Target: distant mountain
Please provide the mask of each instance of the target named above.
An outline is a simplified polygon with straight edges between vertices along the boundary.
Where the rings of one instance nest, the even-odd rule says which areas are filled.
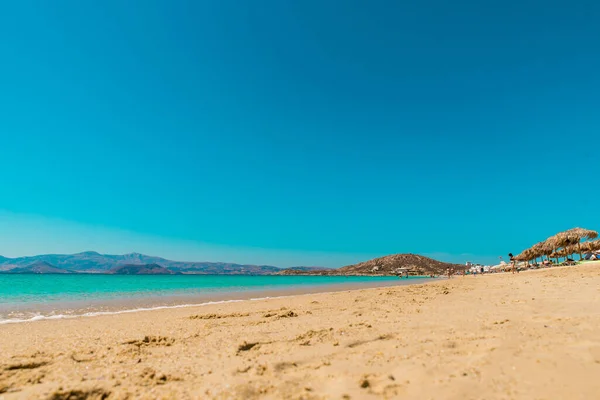
[[[39,261],[25,267],[20,267],[14,268],[6,272],[12,273],[19,274],[69,274],[74,272],[66,269],[58,268],[46,262],[42,261]]]
[[[11,259],[5,258],[7,257],[0,256],[0,272],[5,271],[14,267],[12,265],[8,265],[8,263],[7,262]]]
[[[173,275],[177,273],[157,264],[144,264],[140,265],[136,264],[129,264],[125,265],[119,266],[109,269],[109,274],[129,275]]]
[[[251,265],[217,262],[185,262],[168,260],[163,258],[135,253],[120,255],[106,255],[91,251],[68,255],[52,254],[14,258],[0,257],[0,271],[12,270],[25,267],[37,262],[46,262],[58,268],[76,272],[101,273],[106,273],[115,267],[130,264],[136,265],[155,264],[173,271],[189,274],[217,274],[230,275],[234,274],[261,275],[272,274],[281,270],[275,266],[257,265]]]
[[[405,273],[413,275],[439,275],[444,273],[449,268],[453,268],[459,270],[464,268],[464,266],[439,261],[423,256],[412,254],[395,254],[336,269],[316,269],[308,270],[290,268],[282,270],[277,274],[284,275],[399,275]]]
[[[396,254],[378,258],[361,263],[347,266],[337,269],[329,269],[317,267],[295,267],[287,269],[281,269],[274,266],[240,264],[217,262],[185,262],[168,260],[163,258],[135,253],[120,255],[106,255],[90,251],[69,255],[63,255],[53,254],[14,258],[0,257],[0,271],[14,273],[72,273],[76,272],[97,273],[113,273],[116,267],[132,265],[139,266],[156,265],[175,273],[192,274],[241,275],[269,275],[273,274],[292,275],[396,275],[405,270],[412,274],[426,275],[433,274],[437,275],[442,273],[448,268],[462,269],[463,266],[443,262],[419,255],[409,254]]]
[[[272,266],[260,265],[247,265],[230,263],[216,262],[187,263],[183,262],[173,262],[168,265],[169,268],[186,274],[212,274],[235,275],[269,275],[277,272],[281,270],[280,268]]]
[[[374,274],[383,275],[395,275],[405,271],[411,274],[418,275],[436,275],[443,274],[448,268],[459,269],[463,269],[465,266],[435,260],[424,256],[412,254],[395,254],[344,267],[335,270],[337,274],[346,275]]]
[[[331,268],[322,267],[312,266],[298,266],[296,267],[286,268],[290,270],[301,271],[306,271],[325,270],[330,270]]]
[[[314,274],[323,275],[328,275],[334,273],[337,269],[333,269],[321,267],[312,267],[301,266],[297,267],[294,267],[283,269],[275,273],[278,275],[316,275]]]

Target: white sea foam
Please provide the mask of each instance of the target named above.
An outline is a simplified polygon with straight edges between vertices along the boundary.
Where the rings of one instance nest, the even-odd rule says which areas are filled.
[[[164,309],[172,309],[205,306],[220,304],[233,303],[247,301],[257,301],[273,299],[279,299],[297,296],[303,296],[315,293],[308,293],[306,294],[301,294],[274,296],[259,297],[255,298],[215,301],[211,301],[200,303],[150,307],[143,307],[114,311],[104,311],[90,312],[79,314],[67,314],[45,315],[38,315],[25,319],[20,319],[16,318],[0,320],[0,325],[7,324],[32,322],[44,320],[73,319],[83,317],[94,317],[98,316],[123,314]],[[335,292],[318,292],[321,294],[333,293]]]
[[[222,301],[212,301],[194,304],[186,304],[167,306],[144,307],[114,311],[105,311],[89,312],[81,314],[67,314],[45,315],[38,315],[25,319],[16,319],[18,318],[0,320],[0,325],[5,324],[31,322],[45,320],[67,319],[71,319],[83,317],[93,317],[107,315],[113,315],[165,309],[170,309],[194,307],[238,302],[245,301],[243,300],[224,300]],[[254,300],[261,300],[259,299],[251,299]]]
[[[150,307],[143,307],[114,311],[104,311],[90,312],[79,314],[66,314],[44,315],[38,315],[25,319],[21,319],[17,318],[0,320],[0,325],[6,324],[30,322],[45,320],[72,319],[83,317],[93,317],[107,315],[113,315],[149,311],[165,309],[172,309],[194,307],[240,302],[247,301],[258,301],[291,297],[293,296],[271,296],[254,298],[216,301],[211,301],[200,303]],[[303,296],[303,294],[298,294],[295,296]],[[325,294],[330,292],[321,292]]]

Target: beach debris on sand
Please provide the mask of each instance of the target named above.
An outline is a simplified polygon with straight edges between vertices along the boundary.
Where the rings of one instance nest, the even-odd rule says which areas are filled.
[[[248,342],[244,341],[241,345],[238,346],[237,352],[238,354],[242,352],[248,351],[260,345],[260,343],[256,342]]]
[[[220,314],[213,313],[209,314],[203,314],[205,315],[199,314],[190,316],[189,319],[196,320],[196,319],[201,320],[221,319],[230,318],[237,318],[250,316],[250,313],[238,313]]]
[[[125,342],[122,344],[128,344],[133,345],[138,347],[149,346],[170,346],[175,343],[175,339],[167,337],[161,336],[146,336],[140,340],[139,339],[131,340]]]
[[[106,399],[110,396],[111,392],[105,390],[100,388],[93,388],[95,389],[84,390],[76,389],[64,391],[62,390],[58,390],[48,397],[48,400],[102,400]]]
[[[4,368],[7,372],[8,371],[27,369],[33,369],[41,367],[49,364],[49,362],[45,361],[36,362],[34,361],[29,361],[31,362],[27,362],[12,364]]]

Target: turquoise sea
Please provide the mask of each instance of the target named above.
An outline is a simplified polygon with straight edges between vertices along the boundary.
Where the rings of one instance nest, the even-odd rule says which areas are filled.
[[[142,309],[166,307],[179,307],[221,301],[235,301],[287,295],[416,283],[420,283],[429,279],[415,277],[400,279],[396,277],[328,276],[248,276],[214,275],[149,275],[145,276],[88,274],[66,275],[57,274],[39,275],[22,275],[0,274],[0,323],[17,322],[41,319],[72,317],[82,315],[95,315],[103,313],[128,312]]]

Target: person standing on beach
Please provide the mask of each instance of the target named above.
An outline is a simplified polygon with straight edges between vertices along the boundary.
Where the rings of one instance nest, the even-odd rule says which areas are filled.
[[[512,253],[509,253],[510,263],[512,271],[513,275],[517,269],[516,265],[516,261]]]

